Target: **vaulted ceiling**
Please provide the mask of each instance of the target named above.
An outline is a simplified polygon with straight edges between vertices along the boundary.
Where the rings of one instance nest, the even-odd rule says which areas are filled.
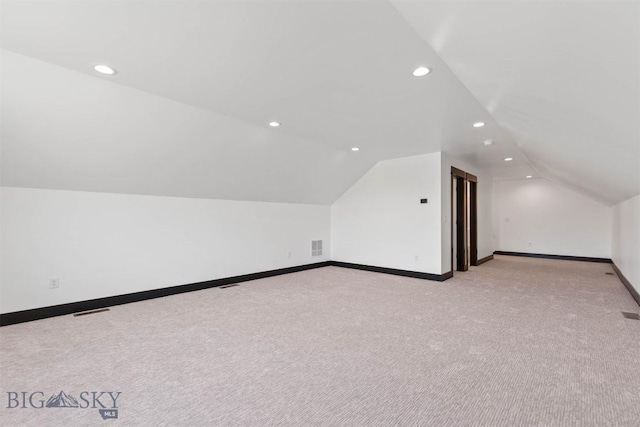
[[[2,92],[2,185],[174,196],[330,204],[379,160],[443,150],[491,172],[495,179],[521,179],[526,175],[546,176],[610,205],[640,193],[640,167],[639,8],[636,2],[346,1],[49,1],[1,1]],[[116,67],[118,74],[108,77],[94,72],[93,65],[102,63]],[[433,69],[428,76],[417,78],[410,73],[421,64]],[[277,129],[267,126],[274,119],[282,124]],[[475,121],[487,122],[483,128],[472,128]],[[495,142],[487,148],[481,143],[488,138]]]
[[[627,199],[640,193],[640,1],[479,1],[445,2],[393,1],[399,11],[488,111],[501,127],[513,137],[518,147],[540,174],[585,193],[608,204]]]

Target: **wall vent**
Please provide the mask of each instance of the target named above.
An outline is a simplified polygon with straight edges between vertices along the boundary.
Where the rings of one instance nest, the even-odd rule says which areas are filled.
[[[323,241],[321,240],[312,240],[311,253],[313,257],[322,255],[322,245]]]
[[[74,313],[73,316],[75,317],[104,312],[110,311],[110,309],[108,308],[101,308],[103,309],[99,309],[88,311],[78,313]]]

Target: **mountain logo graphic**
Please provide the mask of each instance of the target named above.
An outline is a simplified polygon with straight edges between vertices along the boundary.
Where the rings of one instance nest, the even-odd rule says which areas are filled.
[[[78,408],[79,406],[78,401],[72,396],[67,394],[60,390],[60,393],[56,395],[52,395],[48,400],[45,407],[52,408],[56,407],[65,408]]]

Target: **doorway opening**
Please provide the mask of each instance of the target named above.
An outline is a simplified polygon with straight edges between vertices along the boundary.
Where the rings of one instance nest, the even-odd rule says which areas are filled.
[[[478,181],[476,176],[459,169],[452,167],[451,172],[451,224],[452,228],[451,233],[451,271],[467,271],[470,265],[474,266],[478,265],[477,250],[477,185]]]

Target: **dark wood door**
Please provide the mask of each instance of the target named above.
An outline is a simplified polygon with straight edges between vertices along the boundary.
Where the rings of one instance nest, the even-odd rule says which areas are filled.
[[[477,262],[478,258],[477,251],[477,182],[470,181],[469,186],[469,201],[470,205],[469,214],[469,219],[470,223],[469,228],[470,234],[469,232],[470,245],[469,243],[470,251],[470,264],[474,266],[478,265]]]
[[[456,271],[468,271],[468,265],[466,261],[467,235],[467,217],[466,212],[467,208],[466,185],[466,180],[456,176],[456,211],[455,215],[456,239]]]

